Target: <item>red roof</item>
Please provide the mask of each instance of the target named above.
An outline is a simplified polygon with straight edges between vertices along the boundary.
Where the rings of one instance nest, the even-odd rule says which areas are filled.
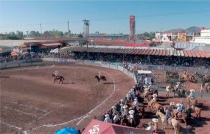
[[[147,130],[143,130],[135,128],[119,125],[108,123],[93,119],[88,125],[82,133],[83,134],[92,134],[94,132],[98,134],[132,134],[130,133],[135,134],[152,134],[152,132]]]
[[[150,45],[148,44],[136,44],[126,43],[125,46],[128,47],[148,47]]]
[[[63,44],[60,43],[45,43],[47,44],[42,44],[42,46],[59,46]]]
[[[128,54],[145,55],[149,55],[166,56],[178,56],[189,57],[206,58],[210,58],[210,51],[204,51],[186,50],[174,50],[156,49],[149,49],[151,48],[145,49],[138,49],[132,48],[134,49],[126,48],[128,49],[116,48],[88,48],[88,52],[101,53],[121,53]],[[85,47],[75,47],[70,49],[72,50],[70,51],[80,52],[87,51],[87,48]]]

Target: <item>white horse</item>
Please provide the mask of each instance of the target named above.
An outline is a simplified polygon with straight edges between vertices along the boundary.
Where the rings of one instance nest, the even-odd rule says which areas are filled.
[[[166,117],[162,112],[161,113],[159,109],[156,113],[156,116],[159,116],[161,119],[162,125],[162,129],[165,129],[166,127],[166,121],[165,123],[166,119]]]
[[[179,134],[180,132],[180,126],[179,121],[174,118],[170,117],[168,120],[168,123],[173,126],[174,130],[175,130],[174,133],[175,134]]]
[[[166,86],[166,97],[169,97],[169,93],[171,92],[171,88],[173,87],[169,86]]]

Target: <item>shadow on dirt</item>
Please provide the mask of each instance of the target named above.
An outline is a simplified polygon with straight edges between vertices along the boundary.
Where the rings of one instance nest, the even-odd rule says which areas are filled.
[[[0,76],[0,78],[11,78],[8,76]]]
[[[105,82],[102,84],[115,84],[117,83],[111,82]]]
[[[73,82],[63,82],[63,84],[76,84]]]

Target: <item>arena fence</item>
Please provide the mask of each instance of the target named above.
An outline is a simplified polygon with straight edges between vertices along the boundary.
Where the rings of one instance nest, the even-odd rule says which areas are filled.
[[[95,61],[85,61],[68,59],[52,58],[42,58],[43,62],[39,61],[40,62],[31,62],[19,61],[15,61],[11,62],[3,63],[0,64],[0,69],[3,70],[1,69],[13,68],[22,67],[39,66],[53,65],[60,64],[67,64],[71,63],[76,64],[74,63],[79,64],[90,65],[102,67],[107,68],[118,70],[122,72],[128,76],[134,79],[135,84],[137,81],[134,73],[131,72],[127,69],[122,66],[122,64],[118,63],[111,63]]]
[[[134,79],[134,82],[137,83],[137,77],[133,71],[131,71],[123,66],[122,63],[116,63],[106,62],[96,61],[78,60],[69,59],[51,58],[44,58],[40,61],[32,62],[18,61],[3,63],[0,64],[0,70],[10,68],[25,67],[36,66],[36,67],[40,66],[59,65],[79,64],[90,65],[108,68],[118,70],[122,72],[128,76]],[[204,68],[203,69],[199,68],[191,68],[189,69],[185,67],[177,67],[175,68],[167,66],[163,67],[164,66],[146,65],[138,65],[139,68],[139,66],[143,69],[149,70],[153,71],[158,69],[159,70],[164,70],[162,71],[170,70],[174,69],[178,71],[185,70],[190,70],[197,71],[199,70],[203,72],[201,73],[209,73],[210,71],[210,69]],[[156,85],[157,83],[158,87],[162,87],[159,85],[165,83],[165,80],[163,81],[159,81],[159,74],[156,74],[155,83]],[[210,96],[206,95],[205,96],[206,98],[210,98]],[[202,96],[202,88],[201,90],[201,98]],[[131,66],[133,66],[133,67],[137,64]],[[163,77],[165,78],[165,76]]]

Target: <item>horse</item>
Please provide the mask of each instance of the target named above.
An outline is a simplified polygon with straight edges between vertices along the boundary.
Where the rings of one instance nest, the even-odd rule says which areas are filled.
[[[201,121],[201,109],[195,106],[192,106],[187,108],[190,109],[192,113],[195,113],[196,114],[196,118],[199,118]]]
[[[210,82],[207,83],[203,82],[202,85],[204,89],[208,94],[210,90]]]
[[[145,111],[144,104],[139,104],[136,108],[136,110],[139,116],[141,116],[143,119],[145,115]]]
[[[185,70],[184,73],[181,78],[182,78],[182,80],[187,81],[194,82],[192,83],[197,83],[197,81],[194,75],[187,74]]]
[[[166,128],[166,124],[165,119],[166,121],[166,117],[162,112],[161,113],[159,109],[156,113],[156,116],[159,116],[161,119],[162,125],[162,129],[165,129]]]
[[[99,83],[101,81],[99,80],[107,81],[106,77],[105,76],[101,76],[99,79],[99,76],[96,75],[95,77]]]
[[[171,117],[168,119],[168,123],[172,125],[175,131],[174,134],[179,134],[180,132],[180,126],[179,121]]]
[[[158,103],[156,102],[151,101],[148,103],[148,107],[151,112],[151,108],[155,108],[157,111],[160,110],[164,110],[162,106]]]
[[[54,77],[54,82],[55,84],[56,80],[59,80],[59,84],[61,81],[62,85],[64,80],[65,80],[63,76],[57,76],[56,78],[55,74],[52,74],[52,77]]]
[[[184,89],[180,89],[176,87],[173,87],[172,90],[173,93],[174,91],[174,96],[175,98],[175,93],[177,93],[178,97],[183,97],[185,94],[185,90]]]
[[[185,112],[181,112],[181,114],[178,114],[178,119],[182,119],[184,121],[185,125],[186,127],[187,125],[187,118],[188,120],[187,115]],[[176,117],[177,110],[175,109],[173,109],[172,114],[173,117]]]
[[[137,127],[139,125],[140,121],[140,116],[135,114],[134,113],[134,118],[130,118],[128,115],[127,117],[129,125],[129,126],[133,127]]]
[[[193,98],[192,98],[188,96],[187,98],[187,102],[189,105],[196,106],[197,104],[197,99]]]

